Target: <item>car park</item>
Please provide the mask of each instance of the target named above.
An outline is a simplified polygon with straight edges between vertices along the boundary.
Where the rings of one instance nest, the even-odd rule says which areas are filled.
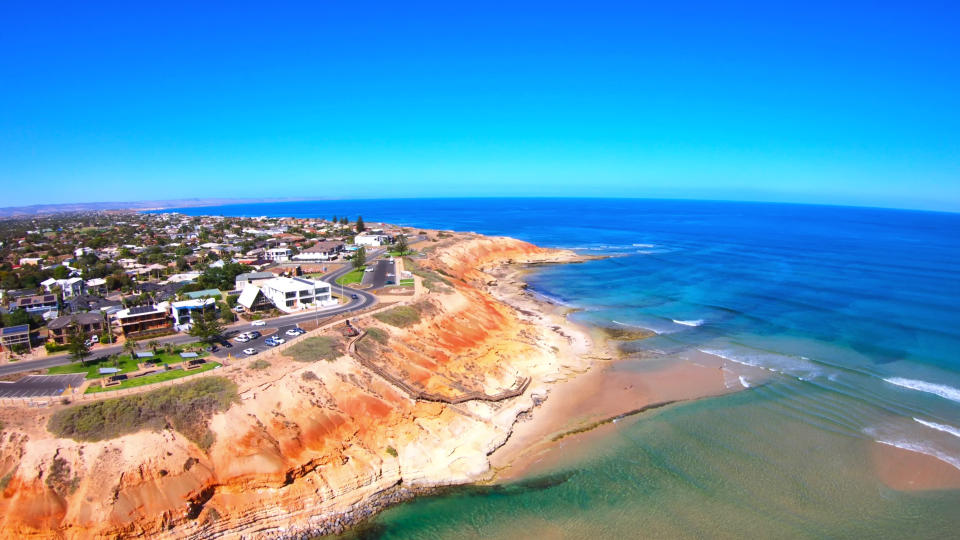
[[[257,350],[253,348],[248,348],[243,350],[243,353],[249,356],[250,355],[255,355],[257,352]]]

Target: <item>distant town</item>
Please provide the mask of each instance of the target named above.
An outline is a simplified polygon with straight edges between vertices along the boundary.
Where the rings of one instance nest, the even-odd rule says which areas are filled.
[[[399,276],[388,255],[404,255],[409,242],[416,241],[419,233],[380,223],[364,223],[363,217],[331,216],[325,219],[196,217],[175,213],[142,213],[127,211],[102,211],[1,220],[0,234],[0,362],[7,363],[59,356],[63,363],[96,357],[101,349],[114,352],[120,344],[131,357],[148,343],[154,351],[165,342],[196,342],[206,354],[231,345],[225,338],[227,325],[247,324],[256,326],[278,317],[308,313],[343,313],[375,303],[373,296],[358,289],[400,288],[412,280]],[[258,332],[247,332],[233,341],[245,343],[261,337]],[[260,345],[272,346],[284,341],[283,336],[259,341]],[[295,337],[300,327],[293,326],[287,336]],[[249,356],[260,351],[248,346],[244,351]],[[384,254],[382,269],[373,259]],[[116,372],[106,367],[102,374]]]

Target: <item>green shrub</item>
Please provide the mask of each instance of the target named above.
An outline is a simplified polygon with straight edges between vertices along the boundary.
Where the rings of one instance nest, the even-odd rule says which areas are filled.
[[[146,429],[158,430],[172,427],[204,449],[213,444],[213,435],[207,427],[207,422],[212,415],[225,410],[238,399],[236,385],[230,380],[220,377],[208,377],[199,380],[135,395],[104,400],[63,409],[52,416],[48,424],[48,430],[55,435],[80,441],[95,441],[113,438]]]
[[[378,328],[372,327],[367,329],[366,334],[367,337],[381,344],[386,344],[389,336],[385,330]]]
[[[10,471],[1,478],[0,479],[0,491],[5,490],[8,486],[13,477],[13,471]]]
[[[420,314],[416,309],[410,306],[397,306],[390,309],[373,315],[376,319],[389,325],[401,328],[413,325],[420,321]]]
[[[388,446],[386,449],[386,453],[393,457],[398,457],[398,453],[396,449],[392,446]]]
[[[44,344],[44,346],[47,352],[50,353],[60,352],[68,349],[69,346],[65,344],[63,345],[58,345],[51,341],[49,341]]]
[[[248,366],[249,369],[258,370],[262,370],[270,367],[271,364],[267,361],[263,359],[257,359]]]
[[[285,353],[296,361],[305,362],[314,362],[320,360],[326,360],[331,361],[344,354],[344,344],[342,339],[330,336],[319,336],[307,339],[287,349]]]

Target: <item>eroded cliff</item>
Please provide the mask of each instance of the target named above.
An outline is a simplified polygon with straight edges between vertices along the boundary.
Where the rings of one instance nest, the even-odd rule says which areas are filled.
[[[364,507],[394,497],[400,488],[411,489],[476,480],[489,471],[488,455],[506,441],[519,414],[530,409],[544,382],[569,369],[582,369],[584,362],[571,352],[570,336],[534,322],[489,294],[495,278],[486,271],[507,262],[555,262],[576,260],[571,252],[543,249],[513,239],[460,235],[434,246],[426,259],[410,263],[418,277],[419,292],[406,302],[418,314],[412,324],[392,325],[387,317],[365,316],[355,321],[362,329],[375,329],[357,346],[367,365],[347,353],[333,361],[303,363],[278,355],[265,370],[250,370],[242,360],[217,372],[238,384],[238,402],[208,420],[215,442],[206,451],[173,429],[146,430],[106,441],[81,442],[53,437],[45,428],[51,411],[22,410],[4,429],[0,454],[2,537],[84,538],[96,535],[113,536],[206,537],[224,533],[251,537],[288,536],[331,530],[357,517]],[[525,382],[523,395],[500,401],[470,400],[455,404],[411,398],[410,388],[453,398],[474,392],[494,395]],[[391,384],[392,376],[408,386]]]

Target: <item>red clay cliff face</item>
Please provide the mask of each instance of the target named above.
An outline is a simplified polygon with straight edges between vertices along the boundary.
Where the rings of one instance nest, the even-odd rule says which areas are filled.
[[[23,419],[0,436],[0,474],[6,483],[0,498],[1,538],[83,538],[143,535],[176,538],[198,538],[216,535],[283,536],[322,529],[331,519],[400,484],[414,487],[463,482],[476,478],[489,469],[487,454],[505,441],[518,414],[532,406],[526,395],[499,404],[473,403],[456,407],[414,400],[346,355],[334,361],[305,364],[277,357],[267,371],[254,373],[240,364],[221,371],[239,384],[241,402],[210,420],[216,441],[207,453],[175,431],[144,431],[108,441],[82,442],[55,438],[43,429],[50,411],[22,411]],[[520,378],[556,367],[550,363],[555,349],[545,331],[521,320],[512,309],[494,300],[481,286],[493,279],[482,270],[505,261],[541,262],[574,260],[570,252],[545,250],[511,239],[470,237],[439,246],[424,264],[449,276],[450,292],[427,294],[414,300],[421,314],[421,322],[404,330],[380,325],[389,335],[388,345],[379,348],[378,365],[429,391],[452,394],[472,390],[495,392],[511,386]],[[369,318],[358,321],[361,326],[376,323]]]

